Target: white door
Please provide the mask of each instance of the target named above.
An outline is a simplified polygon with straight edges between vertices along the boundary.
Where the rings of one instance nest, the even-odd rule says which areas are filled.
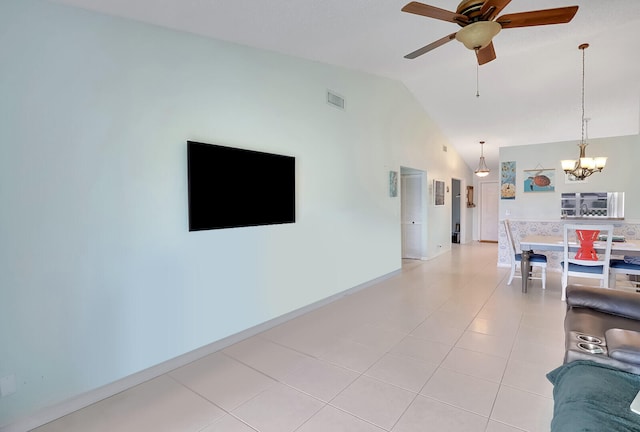
[[[402,258],[413,259],[422,259],[423,239],[422,235],[423,231],[423,219],[422,210],[423,206],[422,181],[422,174],[401,174],[401,196],[402,252]]]
[[[499,210],[498,201],[498,182],[486,182],[480,184],[480,241],[485,241],[498,242],[498,214]]]

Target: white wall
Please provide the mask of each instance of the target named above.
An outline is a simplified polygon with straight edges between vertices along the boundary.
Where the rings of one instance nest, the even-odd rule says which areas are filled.
[[[448,143],[402,84],[391,80],[35,0],[4,0],[0,5],[0,302],[0,377],[16,376],[17,392],[0,400],[0,426],[47,407],[388,273],[400,268],[400,200],[388,195],[388,171],[408,166],[426,171],[429,178],[472,180],[469,169],[451,147],[445,154],[441,148]],[[192,140],[292,155],[297,158],[297,224],[188,233],[187,223],[186,140]],[[446,207],[430,208],[428,248],[430,256],[450,247],[450,195]],[[346,112],[335,109],[324,102],[327,88],[346,97]]]
[[[589,177],[586,183],[565,183],[560,161],[564,159],[577,159],[579,152],[576,141],[500,148],[500,162],[516,161],[516,200],[500,200],[500,218],[539,220],[560,220],[560,197],[562,192],[625,192],[625,218],[630,221],[640,221],[640,191],[635,180],[636,167],[640,159],[640,135],[628,136],[594,139],[590,139],[586,151],[586,156],[608,156],[607,164],[604,170]],[[524,193],[525,170],[534,169],[539,165],[545,168],[555,168],[556,185],[554,192],[534,192]]]

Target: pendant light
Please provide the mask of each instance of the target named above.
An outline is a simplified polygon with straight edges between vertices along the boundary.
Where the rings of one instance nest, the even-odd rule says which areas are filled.
[[[483,146],[485,142],[486,141],[480,141],[481,149],[481,155],[480,157],[478,169],[475,170],[475,174],[479,177],[486,177],[490,172],[490,171],[487,166],[485,160],[483,153]]]
[[[585,119],[584,99],[585,77],[585,50],[590,44],[584,43],[578,47],[582,52],[582,127],[581,140],[578,144],[580,151],[578,160],[561,160],[562,168],[566,173],[571,175],[577,180],[583,180],[596,172],[600,172],[605,167],[607,158],[603,157],[590,158],[585,156],[585,150],[588,144],[585,138],[585,130],[587,119]]]

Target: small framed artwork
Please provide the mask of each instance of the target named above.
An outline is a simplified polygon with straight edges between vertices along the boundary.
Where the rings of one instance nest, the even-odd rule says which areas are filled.
[[[434,198],[434,206],[445,206],[445,182],[440,180],[434,180],[433,184]]]
[[[506,200],[514,200],[516,197],[516,161],[509,161],[507,162],[501,162],[501,199]]]
[[[524,192],[551,192],[555,191],[555,169],[536,168],[532,170],[524,170]]]
[[[398,187],[398,175],[397,171],[389,171],[389,196],[392,197],[397,197]]]
[[[466,189],[467,204],[467,208],[472,208],[476,207],[475,203],[474,202],[474,187],[472,186],[467,186]]]

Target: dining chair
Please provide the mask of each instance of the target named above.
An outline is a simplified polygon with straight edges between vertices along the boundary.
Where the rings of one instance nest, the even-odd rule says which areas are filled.
[[[610,260],[610,275],[609,284],[611,288],[616,288],[616,278],[617,274],[631,275],[636,276],[640,276],[640,265],[633,262],[628,262],[631,260],[614,258]],[[637,259],[639,257],[632,257]]]
[[[566,290],[569,277],[578,277],[596,279],[600,280],[600,287],[605,288],[609,288],[609,272],[613,232],[613,225],[577,224],[565,224],[563,228],[563,245],[562,278],[561,283],[562,287],[561,300],[566,302]],[[606,236],[605,248],[604,253],[596,254],[591,243],[591,253],[594,255],[589,259],[584,259],[569,251],[569,246],[575,246],[579,232],[588,232],[599,231],[594,237],[602,236]],[[581,244],[585,247],[585,241]]]
[[[507,243],[509,250],[511,269],[509,279],[507,285],[511,285],[514,278],[521,278],[521,264],[522,254],[517,252],[519,249],[514,242],[510,227],[509,220],[504,220],[504,226],[507,238]],[[531,271],[529,274],[529,279],[541,280],[543,289],[546,289],[546,278],[547,256],[543,254],[536,254],[532,253],[530,256],[530,261]],[[534,267],[540,269],[540,276],[533,276]]]

